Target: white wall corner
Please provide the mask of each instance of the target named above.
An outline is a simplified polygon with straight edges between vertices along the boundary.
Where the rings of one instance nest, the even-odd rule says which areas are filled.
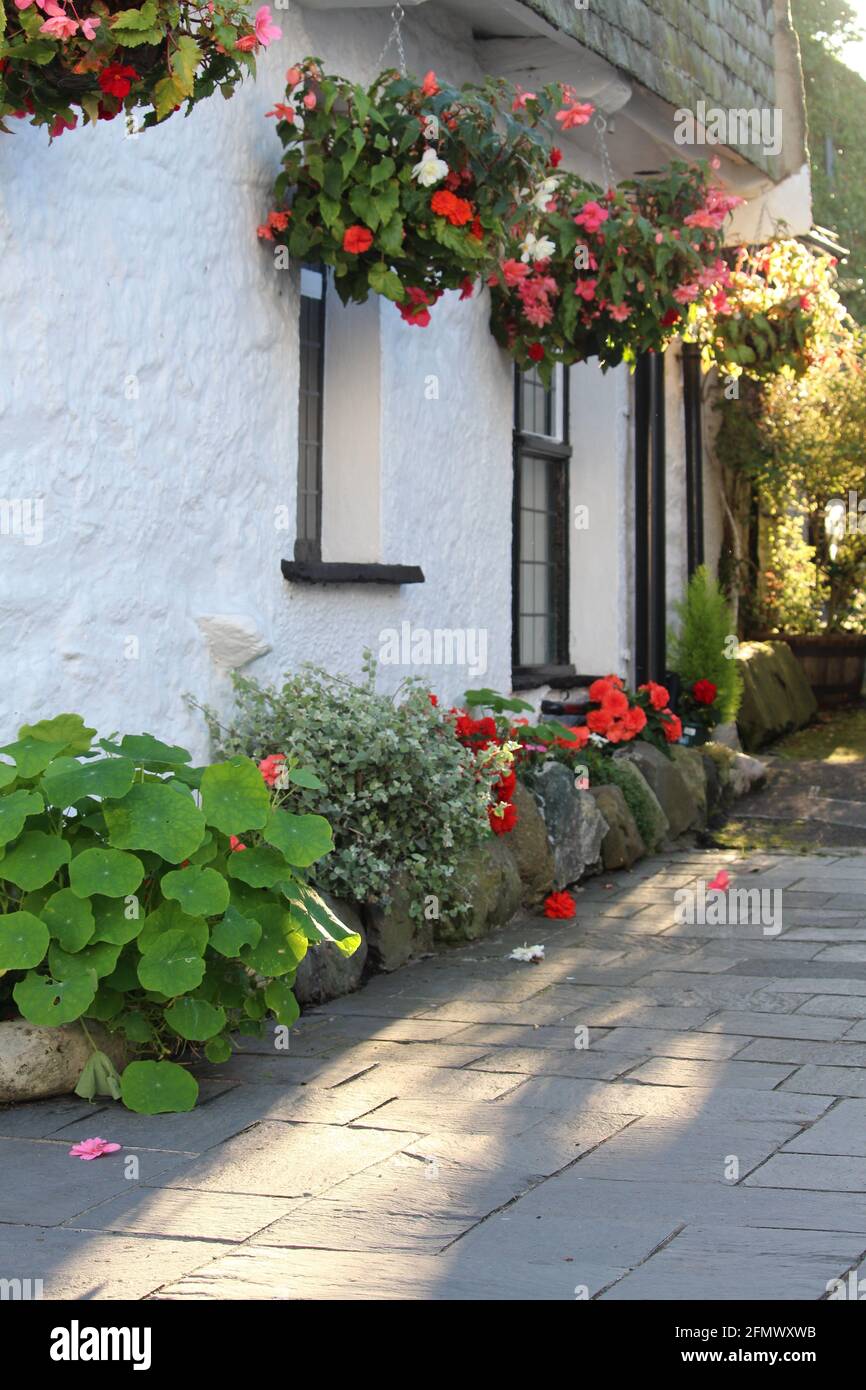
[[[248,615],[226,614],[197,616],[196,622],[203,634],[213,664],[221,672],[227,672],[244,667],[257,658],[271,651],[271,644],[262,633],[256,620]]]

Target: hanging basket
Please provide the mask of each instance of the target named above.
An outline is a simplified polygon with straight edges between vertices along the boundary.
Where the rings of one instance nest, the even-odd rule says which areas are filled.
[[[31,124],[47,126],[52,139],[79,124],[110,120],[123,111],[130,116],[144,107],[141,129],[159,123],[184,106],[187,111],[218,88],[228,98],[247,72],[255,73],[255,53],[282,34],[271,22],[268,7],[261,7],[252,21],[243,5],[221,0],[213,4],[146,0],[139,6],[110,6],[100,0],[75,8],[71,0],[56,0],[46,9],[49,0],[30,0],[20,9],[17,0],[0,0],[0,130],[10,134],[16,119],[30,119]]]

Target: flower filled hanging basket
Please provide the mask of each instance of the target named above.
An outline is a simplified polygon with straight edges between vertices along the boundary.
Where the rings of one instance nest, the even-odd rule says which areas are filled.
[[[424,328],[439,297],[448,289],[469,298],[479,282],[491,288],[493,333],[523,369],[537,363],[544,378],[557,361],[571,363],[595,356],[607,367],[651,348],[660,350],[681,327],[689,304],[722,274],[723,224],[737,200],[710,186],[706,167],[677,163],[665,174],[604,191],[559,168],[563,156],[553,143],[556,132],[588,124],[594,108],[560,83],[529,94],[491,77],[481,86],[448,87],[431,71],[422,79],[386,70],[367,88],[323,72],[320,60],[309,58],[289,69],[285,97],[270,112],[285,151],[269,214],[258,228],[258,237],[283,247],[291,258],[317,261],[332,268],[335,287],[343,302],[364,302],[372,291],[389,298],[407,323]]]
[[[109,4],[102,0],[76,5],[75,0],[0,0],[0,131],[11,133],[10,118],[30,119],[31,124],[47,126],[52,139],[77,125],[113,119],[120,113],[145,108],[141,128],[157,124],[184,106],[187,111],[218,88],[227,99],[246,72],[255,73],[255,53],[281,35],[265,5],[250,19],[246,6],[227,0],[193,3],[188,0],[146,0],[139,6]]]

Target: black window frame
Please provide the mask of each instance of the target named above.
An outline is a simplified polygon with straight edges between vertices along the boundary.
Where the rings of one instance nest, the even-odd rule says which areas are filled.
[[[561,396],[561,438],[554,435],[555,422],[552,418],[552,393],[548,391],[545,411],[551,430],[550,436],[523,429],[523,373],[515,368],[514,389],[512,555],[512,689],[528,689],[547,684],[569,686],[575,673],[569,654],[570,606],[570,493],[569,478],[571,462],[569,380],[568,368],[564,367],[557,373]],[[551,584],[553,649],[543,663],[521,662],[521,607],[521,573],[520,544],[522,504],[521,493],[524,458],[544,459],[553,473],[555,505],[548,514],[553,518],[548,547],[551,557]]]
[[[328,285],[326,267],[313,263],[303,264],[300,294],[299,327],[298,435],[296,536],[294,547],[295,562],[316,563],[322,560],[322,479],[326,311]],[[303,270],[318,274],[321,280],[321,296],[317,298],[303,294]]]

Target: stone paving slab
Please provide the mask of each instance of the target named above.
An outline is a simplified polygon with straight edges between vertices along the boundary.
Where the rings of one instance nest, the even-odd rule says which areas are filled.
[[[539,1300],[824,1297],[828,1282],[863,1264],[866,1246],[866,857],[688,851],[644,862],[632,873],[591,879],[579,893],[576,923],[520,916],[488,938],[456,950],[441,951],[304,1015],[283,1054],[270,1036],[246,1041],[225,1065],[195,1067],[203,1087],[200,1107],[184,1116],[136,1116],[107,1101],[90,1107],[73,1098],[0,1111],[0,1245],[24,1276],[45,1277],[52,1297]],[[783,889],[783,934],[677,927],[671,919],[675,889],[711,878],[724,864],[738,887]],[[122,1153],[88,1165],[68,1157],[71,1142],[96,1133],[124,1145]],[[545,942],[546,958],[538,967],[506,959],[522,942]],[[130,1152],[140,1161],[139,1178],[123,1177]],[[587,1027],[589,1047],[574,1049],[574,1029]]]

